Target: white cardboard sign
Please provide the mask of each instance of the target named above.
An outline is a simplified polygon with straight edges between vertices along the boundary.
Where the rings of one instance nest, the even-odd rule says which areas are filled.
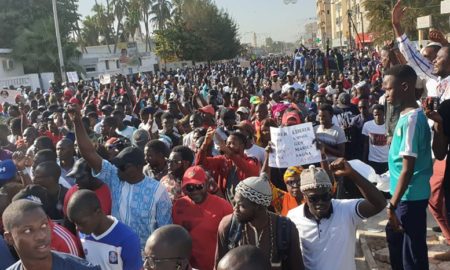
[[[100,83],[103,85],[110,84],[111,82],[111,75],[109,74],[101,74],[99,77]]]
[[[273,151],[269,157],[269,167],[286,168],[292,166],[296,166],[320,162],[322,160],[320,151],[316,147],[314,130],[311,123],[306,123],[293,126],[277,128],[271,127],[270,131],[271,133],[271,141],[273,144]]]

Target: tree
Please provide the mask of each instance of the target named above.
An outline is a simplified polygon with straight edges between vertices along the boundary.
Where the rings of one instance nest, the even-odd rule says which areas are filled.
[[[241,48],[237,35],[237,26],[227,13],[219,10],[215,4],[208,0],[186,0],[182,1],[177,1],[173,15],[173,19],[167,24],[165,29],[156,32],[156,51],[159,56],[164,57],[168,55],[176,55],[178,58],[196,61],[210,61],[233,58],[240,52]]]
[[[89,46],[100,45],[99,36],[103,36],[106,44],[112,44],[114,41],[114,36],[115,36],[113,28],[111,26],[114,21],[114,17],[108,13],[105,6],[101,5],[95,4],[92,10],[95,13],[91,16],[86,16],[82,23],[83,27],[81,31],[81,39],[80,41],[82,46]]]
[[[170,1],[166,0],[155,0],[155,1],[151,7],[151,13],[153,16],[150,20],[151,24],[158,30],[164,30],[171,16],[171,11],[172,5]]]
[[[58,54],[56,46],[56,41],[53,18],[52,2],[47,0],[3,0],[0,12],[0,47],[13,48],[12,57],[24,63],[24,67],[27,72],[51,71],[59,73]],[[59,0],[57,3],[60,33],[66,65],[70,67],[71,63],[70,60],[77,55],[76,44],[73,39],[74,36],[80,35],[78,25],[78,21],[81,16],[75,12],[78,10],[78,0]]]
[[[417,34],[416,23],[417,17],[429,15],[432,15],[433,19],[433,26],[445,33],[449,31],[448,18],[440,14],[440,4],[441,0],[403,0],[404,6],[409,7],[402,23],[405,32],[412,40],[417,39]],[[394,37],[391,21],[391,11],[396,1],[394,0],[364,0],[363,4],[367,12],[366,13],[370,23],[368,31],[373,33],[375,43],[381,44],[387,40],[392,40]]]
[[[26,28],[23,28],[20,35],[15,38],[13,46],[13,58],[18,60],[23,63],[26,71],[39,73],[41,72],[48,71],[59,72],[59,60],[57,52],[57,46],[53,18],[43,18],[36,20],[33,24]],[[63,52],[66,68],[68,70],[75,69],[76,66],[72,60],[77,58],[80,56],[80,52],[76,48],[76,44],[67,39],[62,39]]]
[[[126,0],[111,0],[111,6],[113,6],[114,7],[113,12],[117,25],[115,31],[116,35],[114,48],[113,52],[116,53],[117,49],[117,44],[119,43],[120,37],[123,32],[123,24],[122,22],[124,18],[128,16],[129,8],[129,2]]]
[[[141,15],[141,19],[143,20],[145,31],[145,37],[146,51],[147,53],[150,49],[150,29],[149,29],[151,10],[151,6],[152,0],[139,0],[140,6]]]
[[[127,40],[131,38],[134,42],[135,40],[135,36],[137,31],[138,31],[142,39],[142,34],[140,24],[141,19],[140,0],[131,0],[129,3],[129,8],[128,15],[125,21],[124,30],[125,35],[127,36]]]

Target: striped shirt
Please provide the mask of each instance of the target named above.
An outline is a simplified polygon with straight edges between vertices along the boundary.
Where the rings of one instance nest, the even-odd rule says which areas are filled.
[[[82,251],[81,244],[78,238],[77,238],[70,232],[64,227],[54,222],[49,219],[49,223],[51,228],[51,249],[57,251],[70,254],[75,256],[82,257]]]

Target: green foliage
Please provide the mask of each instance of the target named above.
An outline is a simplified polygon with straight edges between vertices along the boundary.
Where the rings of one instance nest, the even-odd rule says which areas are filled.
[[[241,46],[237,37],[237,33],[238,29],[235,23],[225,11],[219,10],[215,4],[208,0],[186,0],[182,1],[178,0],[175,4],[172,19],[165,28],[155,32],[156,53],[164,59],[167,57],[176,57],[180,59],[187,59],[195,61],[210,61],[233,58],[240,52]]]
[[[433,27],[445,33],[447,33],[450,29],[448,21],[448,15],[440,15],[440,4],[441,0],[404,0],[402,5],[408,8],[402,22],[402,26],[406,34],[413,40],[418,39],[417,34],[416,23],[417,17],[429,15],[431,14],[433,19]],[[394,0],[366,0],[362,3],[367,11],[367,15],[370,22],[369,32],[374,34],[375,43],[381,44],[386,40],[393,39],[394,37],[391,21],[391,12],[393,5],[397,2]]]
[[[48,0],[3,0],[0,14],[0,48],[13,48],[13,57],[23,62],[26,72],[39,72],[48,71],[59,72],[58,55],[56,47],[56,39],[53,18],[52,1]],[[80,15],[76,13],[78,6],[78,0],[58,0],[57,5],[60,31],[64,54],[66,62],[69,69],[71,64],[69,60],[77,55],[76,46],[72,39],[74,35],[78,30],[77,23]]]
[[[104,43],[109,44],[113,44],[115,34],[112,25],[114,21],[114,16],[108,12],[104,5],[95,4],[92,10],[95,13],[91,16],[86,16],[82,23],[83,27],[81,33],[81,45],[86,46],[90,46],[99,45],[98,37],[102,35],[105,39]]]

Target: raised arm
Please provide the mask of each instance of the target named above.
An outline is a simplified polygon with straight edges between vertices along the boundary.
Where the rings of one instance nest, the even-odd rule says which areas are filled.
[[[82,123],[80,110],[78,106],[71,106],[68,110],[69,115],[72,120],[74,124],[75,134],[78,147],[82,156],[88,163],[91,168],[97,173],[101,171],[102,167],[102,163],[103,159],[98,155],[94,146],[90,140]]]
[[[418,76],[424,79],[437,79],[437,77],[432,74],[433,68],[433,64],[421,54],[411,42],[404,32],[401,25],[401,20],[405,13],[407,8],[401,6],[402,2],[403,1],[399,0],[394,6],[392,13],[392,24],[397,40],[399,44],[399,49],[402,54],[407,62],[416,72]]]
[[[336,176],[345,176],[357,186],[364,198],[362,202],[358,204],[358,211],[363,217],[368,218],[375,215],[381,211],[386,205],[386,201],[382,193],[370,182],[363,177],[351,167],[349,163],[343,158],[340,158],[331,163],[330,167]]]

